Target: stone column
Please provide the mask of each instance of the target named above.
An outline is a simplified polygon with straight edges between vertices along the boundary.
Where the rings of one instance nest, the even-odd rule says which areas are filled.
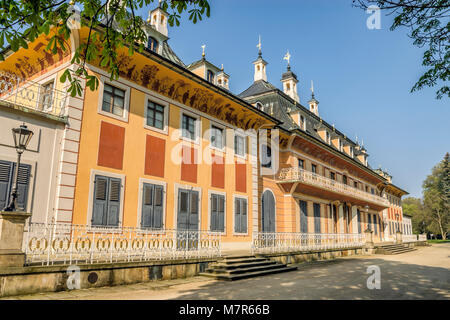
[[[364,232],[365,236],[365,243],[363,248],[363,252],[370,254],[373,254],[375,251],[373,239],[373,231],[367,228]]]
[[[32,213],[20,212],[10,212],[0,211],[0,267],[23,267],[25,260],[25,254],[22,250],[24,228],[26,219],[30,217]]]

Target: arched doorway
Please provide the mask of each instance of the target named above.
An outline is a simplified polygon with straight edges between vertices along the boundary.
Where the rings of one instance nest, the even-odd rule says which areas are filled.
[[[262,232],[275,232],[275,201],[273,193],[269,190],[265,190],[262,196],[261,224],[262,228]]]

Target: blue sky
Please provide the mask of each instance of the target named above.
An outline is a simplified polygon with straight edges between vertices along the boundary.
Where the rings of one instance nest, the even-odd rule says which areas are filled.
[[[410,89],[424,70],[421,66],[423,49],[415,47],[404,29],[390,31],[392,16],[381,16],[381,30],[369,30],[366,26],[366,19],[370,16],[362,10],[351,6],[352,0],[276,0],[224,0],[211,2],[211,17],[194,24],[185,19],[179,27],[169,28],[170,44],[179,57],[187,64],[201,58],[201,45],[206,44],[206,59],[219,66],[223,63],[225,70],[230,76],[230,90],[237,94],[246,89],[253,81],[253,62],[257,56],[258,35],[261,35],[263,58],[268,62],[267,71],[268,81],[281,88],[280,78],[286,67],[286,61],[282,59],[288,49],[291,55],[291,67],[299,79],[299,94],[301,102],[304,106],[310,97],[310,80],[314,80],[315,94],[320,103],[319,110],[321,117],[351,138],[363,139],[369,154],[369,163],[373,167],[386,169],[393,177],[393,183],[406,190],[413,196],[420,197],[422,182],[431,171],[432,167],[443,159],[445,152],[450,152],[450,104],[448,98],[435,100],[435,88],[429,88],[410,94]]]

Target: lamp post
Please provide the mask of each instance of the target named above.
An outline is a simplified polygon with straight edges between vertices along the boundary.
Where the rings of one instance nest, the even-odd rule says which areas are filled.
[[[2,210],[4,211],[16,211],[16,201],[18,194],[18,173],[20,165],[21,155],[26,149],[33,135],[33,131],[29,130],[24,122],[19,128],[13,128],[12,130],[16,152],[17,152],[18,156],[17,164],[14,173],[14,186],[12,189],[11,197],[9,205]]]

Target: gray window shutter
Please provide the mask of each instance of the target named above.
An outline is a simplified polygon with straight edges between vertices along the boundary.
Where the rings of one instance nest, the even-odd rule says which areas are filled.
[[[368,214],[368,229],[371,230],[372,230],[372,227],[371,216],[372,215]]]
[[[305,201],[300,200],[300,225],[301,233],[306,233],[308,232],[307,221],[307,202]]]
[[[177,228],[181,230],[187,230],[188,228],[188,218],[189,192],[185,190],[179,190],[178,199],[178,207],[179,207],[177,219]]]
[[[241,199],[241,231],[239,232],[246,233],[247,233],[247,200],[245,199]]]
[[[358,229],[358,233],[361,233],[361,218],[360,211],[361,210],[357,209],[357,221]]]
[[[373,217],[374,231],[376,236],[378,234],[377,223],[377,217],[375,214]]]
[[[190,191],[190,200],[189,229],[192,230],[196,230],[198,227],[198,209],[199,195],[198,191]]]
[[[18,186],[17,184],[18,196],[16,202],[18,211],[19,210],[24,211],[26,210],[28,195],[28,191],[30,182],[30,178],[31,166],[26,164],[21,164],[18,171]],[[16,167],[16,165],[13,166]]]
[[[314,232],[317,233],[321,233],[320,216],[320,204],[316,203],[314,203]]]
[[[212,194],[211,197],[211,224],[210,229],[213,231],[217,231],[218,229],[218,196],[214,194]]]
[[[0,209],[2,209],[7,206],[11,190],[12,178],[12,172],[13,166],[11,162],[1,161],[0,162]]]
[[[107,221],[107,225],[110,226],[118,226],[119,222],[120,204],[121,179],[111,178],[110,179],[108,209]]]
[[[106,223],[105,216],[107,204],[107,196],[108,178],[101,176],[96,175],[95,178],[94,189],[94,193],[93,212],[91,221],[92,225],[103,225]]]
[[[153,227],[156,228],[162,228],[163,224],[163,187],[161,186],[155,185],[154,188],[154,207],[153,211],[154,217],[154,223]]]
[[[240,208],[241,210],[240,203],[240,199],[235,198],[235,232],[239,233],[240,231],[241,233],[241,221],[240,217],[241,215]]]
[[[143,197],[142,210],[141,227],[145,228],[149,228],[153,227],[153,185],[144,183],[143,186]]]
[[[218,222],[218,230],[222,231],[222,232],[224,231],[225,209],[225,196],[221,195],[219,196],[218,197],[218,216],[217,214]]]

